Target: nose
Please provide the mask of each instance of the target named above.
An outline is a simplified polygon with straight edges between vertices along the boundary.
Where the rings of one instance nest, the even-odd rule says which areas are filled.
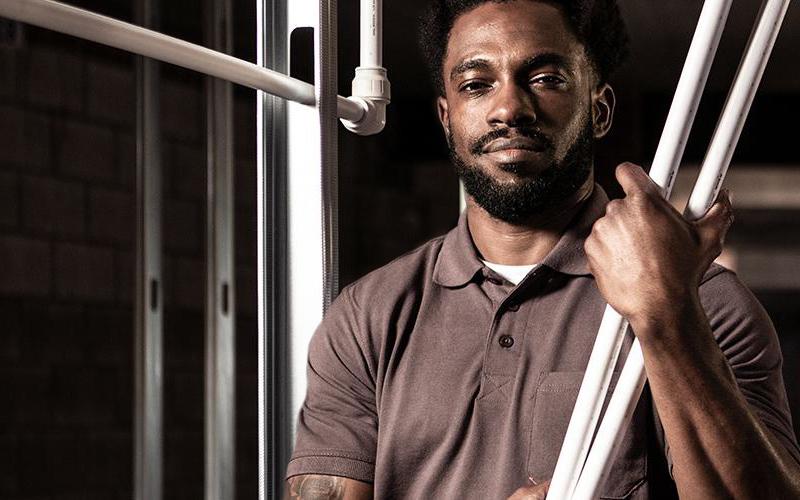
[[[534,99],[528,89],[513,83],[508,83],[502,85],[496,92],[489,111],[487,115],[487,122],[493,126],[504,125],[510,127],[515,127],[532,124],[537,120]]]

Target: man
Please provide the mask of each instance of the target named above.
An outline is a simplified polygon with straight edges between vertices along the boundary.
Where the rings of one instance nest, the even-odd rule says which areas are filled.
[[[544,498],[606,301],[626,317],[641,343],[649,382],[601,495],[616,498],[800,498],[800,451],[793,433],[781,373],[781,357],[776,335],[763,310],[731,272],[713,264],[733,217],[725,194],[703,219],[689,224],[659,196],[658,189],[638,166],[623,164],[615,171],[626,197],[611,203],[593,179],[592,144],[610,130],[616,98],[606,79],[623,56],[626,36],[615,1],[486,0],[438,0],[433,6],[422,31],[440,89],[439,112],[453,161],[470,197],[456,229],[370,274],[342,291],[315,335],[310,348],[308,394],[300,415],[297,444],[287,472],[290,498]]]

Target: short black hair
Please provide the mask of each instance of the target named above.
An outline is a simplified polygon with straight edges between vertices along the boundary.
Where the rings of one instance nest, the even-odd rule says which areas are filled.
[[[555,4],[562,8],[574,33],[585,48],[588,57],[599,78],[601,83],[607,82],[609,77],[624,61],[628,54],[628,34],[616,0],[536,0]],[[419,40],[421,49],[431,71],[434,84],[438,92],[444,95],[443,65],[451,30],[457,18],[461,15],[485,3],[506,3],[515,0],[432,0],[420,20]]]

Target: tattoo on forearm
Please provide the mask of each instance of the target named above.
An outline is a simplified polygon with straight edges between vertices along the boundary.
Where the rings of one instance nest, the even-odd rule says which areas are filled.
[[[297,476],[289,480],[288,489],[288,499],[311,500],[343,500],[345,491],[345,478],[329,476],[322,476],[310,475],[308,476]]]

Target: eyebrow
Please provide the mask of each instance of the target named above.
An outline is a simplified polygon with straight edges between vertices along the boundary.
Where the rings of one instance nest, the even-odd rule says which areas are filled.
[[[546,52],[528,58],[524,60],[521,66],[523,70],[528,71],[544,66],[551,65],[559,66],[571,69],[571,66],[567,58],[559,54],[551,52]],[[466,59],[452,68],[449,77],[451,81],[458,76],[470,70],[477,69],[487,69],[491,67],[490,62],[486,59],[482,58]]]

